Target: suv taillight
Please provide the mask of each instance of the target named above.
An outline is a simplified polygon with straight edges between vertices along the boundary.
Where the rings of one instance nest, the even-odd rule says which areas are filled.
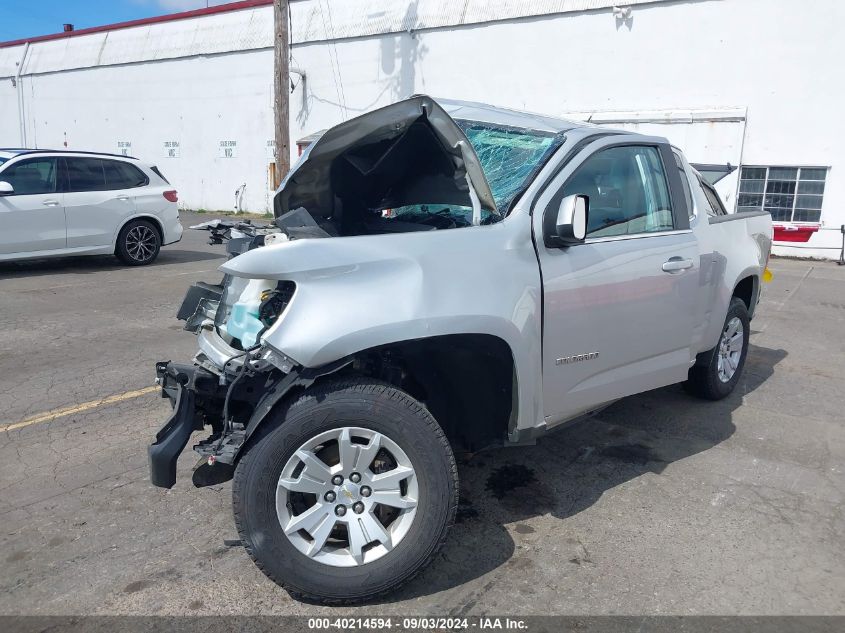
[[[174,203],[178,201],[178,197],[177,192],[176,190],[168,190],[163,193],[164,198],[171,202],[175,202]]]

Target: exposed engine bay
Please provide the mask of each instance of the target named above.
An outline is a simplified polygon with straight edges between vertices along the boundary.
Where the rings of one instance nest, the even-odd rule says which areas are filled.
[[[301,206],[331,236],[348,236],[439,229],[498,221],[500,217],[488,182],[467,136],[439,105],[428,97],[417,97],[381,109],[367,116],[345,122],[329,130],[307,149],[298,163],[282,182],[274,200],[274,214],[279,221]]]

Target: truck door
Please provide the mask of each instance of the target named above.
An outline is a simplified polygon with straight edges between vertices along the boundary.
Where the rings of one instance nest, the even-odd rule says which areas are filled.
[[[680,182],[680,174],[670,147],[659,139],[619,136],[603,138],[586,146],[565,167],[536,202],[533,221],[544,288],[543,353],[544,414],[550,426],[618,398],[684,380],[690,365],[699,272],[698,243],[690,230],[687,204]],[[563,248],[549,246],[541,236],[549,229],[548,213],[555,217],[563,197],[580,193],[590,199],[586,242]]]

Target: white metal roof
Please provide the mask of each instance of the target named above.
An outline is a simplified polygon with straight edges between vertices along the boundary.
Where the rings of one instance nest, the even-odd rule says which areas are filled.
[[[97,32],[33,42],[26,54],[20,74],[37,74],[90,67],[143,62],[273,47],[272,4],[216,11],[212,14],[181,19],[177,13],[163,21],[135,26],[108,28]],[[451,27],[527,17],[613,8],[614,0],[426,0],[405,1],[391,0],[308,0],[291,3],[291,34],[294,45],[337,39],[375,36],[381,34]],[[24,45],[5,47],[0,42],[0,77],[14,77],[18,69],[18,64],[24,57]],[[671,0],[625,0],[625,6],[666,2]]]
[[[672,0],[419,0],[311,0],[291,3],[291,28],[294,44],[334,39],[371,36],[386,33],[404,32],[444,27],[450,27],[564,13],[611,9],[617,5],[626,6],[667,2]]]

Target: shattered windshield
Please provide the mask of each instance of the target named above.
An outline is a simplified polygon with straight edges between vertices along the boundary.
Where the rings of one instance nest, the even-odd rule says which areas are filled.
[[[476,121],[456,120],[457,125],[461,128],[475,150],[489,184],[498,209],[502,215],[506,215],[512,202],[524,189],[550,156],[560,145],[563,139],[562,135],[551,132],[495,125]]]

